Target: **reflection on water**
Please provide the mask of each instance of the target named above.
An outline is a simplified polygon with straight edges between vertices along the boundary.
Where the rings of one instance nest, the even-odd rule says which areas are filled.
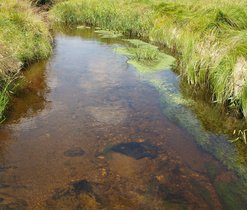
[[[112,48],[120,43],[113,40],[100,41],[98,36],[89,30],[57,35],[54,55],[49,61],[35,64],[25,74],[24,86],[26,90],[21,90],[15,97],[9,119],[0,129],[0,209],[67,209],[220,209],[230,209],[234,206],[238,209],[244,209],[246,202],[236,192],[239,188],[236,175],[232,172],[227,170],[214,158],[201,150],[184,130],[168,120],[168,116],[164,116],[160,107],[159,94],[156,89],[143,81],[132,68],[126,64],[126,58],[115,54]],[[227,199],[222,199],[227,195]]]
[[[43,61],[32,65],[29,70],[25,72],[25,76],[18,82],[17,88],[17,92],[13,98],[13,100],[11,108],[11,112],[9,112],[8,121],[10,123],[17,123],[23,118],[27,118],[31,116],[37,115],[49,105],[47,101],[46,96],[49,90],[46,72],[46,68],[47,62]]]

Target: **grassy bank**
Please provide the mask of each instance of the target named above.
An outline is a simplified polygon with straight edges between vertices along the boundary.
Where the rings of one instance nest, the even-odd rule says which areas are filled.
[[[103,1],[97,0],[69,0],[55,5],[51,12],[52,18],[57,22],[73,25],[84,24],[90,25],[119,32],[129,36],[139,36],[169,47],[177,53],[179,58],[178,69],[179,73],[192,85],[196,88],[199,86],[210,89],[212,93],[212,101],[225,104],[234,109],[240,109],[243,114],[247,117],[247,83],[245,79],[247,75],[247,38],[246,34],[247,26],[247,6],[244,0],[233,1],[227,0],[210,0],[206,2],[201,0],[196,1],[192,0],[162,1],[158,0],[107,0]]]
[[[0,1],[0,118],[3,119],[3,114],[5,110],[9,100],[9,91],[13,85],[12,86],[12,82],[16,77],[19,71],[23,66],[36,60],[45,58],[50,54],[51,50],[51,38],[49,34],[48,28],[45,24],[41,19],[39,15],[34,12],[30,2],[23,0],[24,1],[9,0]]]

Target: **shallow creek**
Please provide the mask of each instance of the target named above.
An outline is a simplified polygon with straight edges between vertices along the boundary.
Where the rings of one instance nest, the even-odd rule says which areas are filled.
[[[245,209],[247,205],[245,186],[246,165],[234,145],[228,144],[220,128],[217,134],[207,130],[196,116],[194,111],[179,100],[180,94],[179,79],[172,71],[166,70],[148,75],[139,73],[132,66],[127,64],[127,58],[114,52],[114,48],[122,45],[122,41],[110,39],[102,39],[91,30],[78,30],[70,33],[60,33],[56,34],[54,54],[48,61],[39,62],[33,65],[24,73],[23,84],[26,88],[17,92],[8,120],[0,127],[0,209],[32,210],[39,209],[61,210],[92,209],[225,209]],[[231,155],[233,159],[229,159],[227,155]],[[161,81],[167,81],[165,86]]]

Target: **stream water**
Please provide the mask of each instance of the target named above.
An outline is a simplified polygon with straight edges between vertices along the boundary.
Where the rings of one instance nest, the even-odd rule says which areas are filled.
[[[30,210],[41,209],[61,210],[100,209],[201,209],[246,209],[247,205],[246,196],[241,192],[245,190],[245,181],[240,172],[246,170],[246,163],[241,162],[235,167],[228,167],[228,162],[223,162],[221,156],[210,152],[208,144],[198,144],[201,137],[204,141],[206,131],[202,129],[194,135],[188,131],[191,126],[182,126],[183,120],[177,121],[171,107],[172,103],[164,102],[161,97],[169,99],[170,93],[159,91],[156,83],[147,81],[169,81],[179,94],[179,85],[177,76],[169,70],[147,75],[140,74],[131,66],[126,63],[127,58],[115,53],[113,49],[121,44],[121,41],[101,38],[91,30],[78,30],[69,34],[61,33],[56,34],[54,54],[48,61],[39,62],[33,65],[24,73],[23,84],[25,88],[18,91],[14,99],[12,108],[8,119],[0,129],[0,209]],[[214,145],[222,147],[221,137],[214,136],[215,141]],[[189,110],[190,115],[194,116],[190,109],[175,106],[176,110],[183,110],[184,115]],[[192,129],[198,130],[196,125],[186,118],[186,124],[192,124]],[[240,166],[242,170],[234,170]],[[226,148],[231,147],[227,143]],[[230,155],[240,155],[234,153]]]

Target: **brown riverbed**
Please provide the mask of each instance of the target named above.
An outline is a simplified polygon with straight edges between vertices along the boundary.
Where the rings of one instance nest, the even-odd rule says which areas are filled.
[[[95,209],[223,209],[229,208],[222,197],[217,188],[218,184],[227,184],[237,180],[236,174],[228,170],[215,158],[201,149],[194,141],[191,135],[171,121],[163,114],[157,90],[146,82],[142,78],[131,66],[127,65],[125,57],[114,53],[113,48],[118,45],[115,41],[109,40],[101,41],[97,35],[88,29],[77,35],[67,35],[60,33],[56,35],[54,54],[48,61],[39,62],[33,65],[25,73],[24,81],[26,88],[17,92],[7,122],[0,128],[0,209],[32,210],[39,209],[64,210]],[[240,207],[244,209],[245,202],[241,200]]]

